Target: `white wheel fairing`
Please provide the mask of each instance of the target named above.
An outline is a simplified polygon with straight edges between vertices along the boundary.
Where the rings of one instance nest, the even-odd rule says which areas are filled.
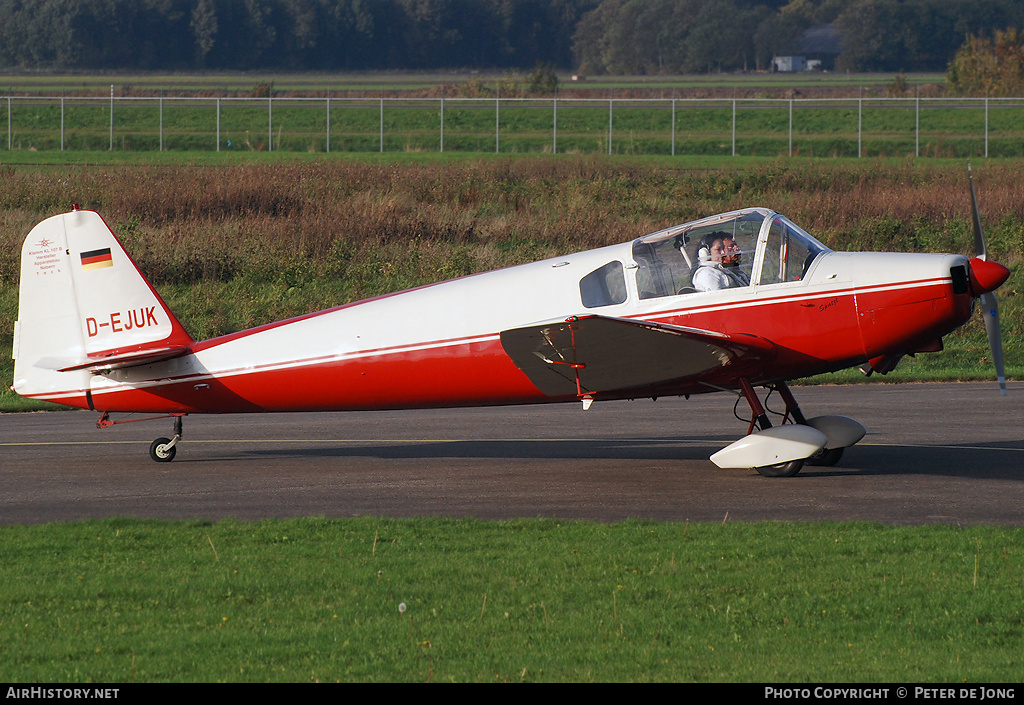
[[[786,425],[767,429],[744,437],[712,455],[710,459],[720,468],[753,468],[774,465],[807,458],[824,448],[828,440],[824,434],[809,426],[799,425]]]
[[[831,415],[812,417],[806,421],[807,425],[823,433],[829,439],[825,448],[832,449],[849,447],[860,441],[866,434],[866,428],[856,420],[845,416]]]

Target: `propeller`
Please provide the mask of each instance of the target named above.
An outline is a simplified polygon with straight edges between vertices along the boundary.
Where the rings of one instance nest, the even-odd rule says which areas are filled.
[[[997,302],[994,293],[985,286],[981,286],[980,298],[984,320],[1001,394],[1006,395],[1006,384],[1001,336]],[[973,215],[973,224],[976,258],[987,263],[987,251],[980,218],[970,164],[968,162],[968,173]],[[984,268],[980,267],[975,268],[972,261],[972,270]]]

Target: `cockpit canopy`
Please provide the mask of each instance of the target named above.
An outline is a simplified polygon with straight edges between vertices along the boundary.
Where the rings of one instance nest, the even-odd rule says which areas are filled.
[[[644,299],[691,293],[719,288],[770,284],[801,280],[816,256],[829,249],[784,217],[767,209],[753,208],[723,214],[666,229],[637,239],[633,242],[632,255],[637,265],[636,280],[640,298]],[[707,274],[713,274],[720,285],[710,287]],[[697,274],[703,266],[717,271]]]

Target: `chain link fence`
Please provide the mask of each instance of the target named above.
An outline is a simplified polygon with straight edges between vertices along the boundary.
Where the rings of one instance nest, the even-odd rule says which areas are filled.
[[[8,96],[0,99],[6,106],[7,150],[213,151],[384,152],[569,153],[853,157],[890,156],[941,157],[1018,157],[1024,155],[1024,99],[882,98],[799,99],[362,98],[292,98],[96,97]]]

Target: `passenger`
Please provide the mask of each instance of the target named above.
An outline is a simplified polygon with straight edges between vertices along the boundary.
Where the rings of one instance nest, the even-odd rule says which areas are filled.
[[[749,277],[739,268],[740,251],[734,240],[725,232],[712,232],[702,238],[698,252],[699,266],[692,276],[693,287],[699,291],[710,291],[749,285]]]

